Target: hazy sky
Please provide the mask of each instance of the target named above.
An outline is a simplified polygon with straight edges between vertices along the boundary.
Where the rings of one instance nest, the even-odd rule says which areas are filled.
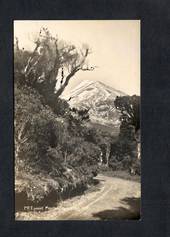
[[[41,27],[47,27],[54,36],[57,34],[60,39],[73,43],[77,46],[81,46],[82,43],[87,43],[91,48],[93,53],[88,56],[89,66],[98,66],[94,71],[90,72],[87,71],[79,72],[72,78],[65,92],[67,94],[73,88],[83,80],[89,80],[100,81],[114,88],[122,91],[130,95],[135,94],[140,94],[140,21],[136,20],[77,20],[73,21],[67,20],[60,20],[54,21],[14,21],[14,35],[18,37],[20,46],[29,49],[33,49],[34,45],[33,40]]]

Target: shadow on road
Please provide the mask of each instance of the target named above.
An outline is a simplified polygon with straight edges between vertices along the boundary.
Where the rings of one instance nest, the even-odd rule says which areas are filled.
[[[127,205],[129,206],[128,208],[122,207],[118,207],[117,209],[105,210],[100,212],[94,213],[93,212],[93,216],[101,219],[102,220],[113,220],[118,219],[135,220],[139,220],[140,218],[140,198],[134,198],[128,197],[121,200],[122,203]]]

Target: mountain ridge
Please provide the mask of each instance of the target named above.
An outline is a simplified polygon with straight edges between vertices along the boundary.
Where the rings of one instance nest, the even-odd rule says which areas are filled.
[[[83,90],[90,86],[95,85],[99,85],[104,87],[108,89],[107,90],[113,91],[114,89],[114,93],[115,92],[119,95],[126,96],[124,95],[128,95],[127,94],[121,91],[114,88],[103,83],[104,82],[96,81],[85,80],[83,81],[77,86],[70,91],[72,92],[68,94],[73,96],[73,94],[77,91],[81,90],[83,87]]]

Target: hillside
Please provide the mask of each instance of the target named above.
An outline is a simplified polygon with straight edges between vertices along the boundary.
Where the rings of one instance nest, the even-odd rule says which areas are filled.
[[[98,159],[100,152],[100,147],[94,143],[86,141],[82,133],[81,132],[85,133],[89,132],[85,128],[81,128],[81,120],[78,125],[75,120],[69,116],[65,118],[57,116],[50,107],[42,103],[43,98],[37,91],[26,86],[20,87],[16,82],[15,87],[15,206],[16,210],[23,209],[25,205],[39,205],[46,204],[50,205],[49,201],[52,202],[57,202],[63,199],[82,193],[93,180],[93,178],[96,174]],[[71,129],[70,124],[71,123],[74,129]]]

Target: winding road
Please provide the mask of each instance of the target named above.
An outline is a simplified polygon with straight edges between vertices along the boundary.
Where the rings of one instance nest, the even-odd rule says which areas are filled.
[[[103,175],[99,175],[95,178],[100,182],[95,188],[95,189],[87,192],[80,196],[74,197],[68,200],[63,201],[56,207],[49,208],[48,211],[38,213],[34,211],[30,212],[24,212],[16,213],[16,220],[103,220],[126,219],[140,219],[140,197],[141,193],[140,186],[140,182],[132,181],[114,177],[110,177]]]

